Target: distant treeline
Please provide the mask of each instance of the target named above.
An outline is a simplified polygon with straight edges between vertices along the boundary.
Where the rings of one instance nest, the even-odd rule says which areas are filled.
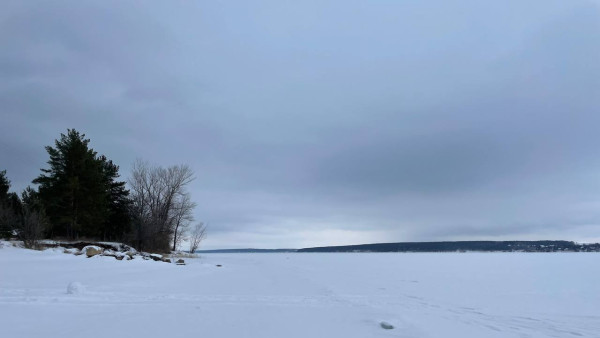
[[[0,171],[0,238],[17,238],[23,240],[27,247],[34,247],[40,238],[76,240],[82,239],[126,242],[141,250],[166,251],[175,250],[186,236],[190,238],[191,251],[195,250],[205,233],[203,223],[196,223],[192,230],[188,231],[194,221],[193,212],[196,205],[191,199],[187,186],[194,179],[192,170],[186,165],[177,165],[166,168],[151,165],[139,160],[134,164],[128,183],[120,179],[119,167],[105,156],[99,154],[89,146],[90,140],[74,129],[70,129],[56,140],[54,146],[45,146],[49,156],[48,167],[41,169],[40,175],[32,180],[35,187],[28,187],[20,194],[10,191],[11,183],[5,170]]]
[[[547,241],[456,241],[434,242],[410,242],[384,243],[338,246],[318,247],[298,249],[231,249],[199,250],[195,252],[199,253],[281,253],[304,252],[466,252],[470,251],[485,252],[600,252],[600,244],[581,244],[570,241]]]
[[[600,244],[581,244],[570,241],[448,241],[444,242],[410,242],[388,243],[366,244],[359,245],[337,246],[306,248],[297,250],[297,252],[464,252],[468,251],[489,252],[600,252]]]

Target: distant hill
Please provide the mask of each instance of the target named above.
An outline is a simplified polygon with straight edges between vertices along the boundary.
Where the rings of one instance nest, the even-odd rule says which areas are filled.
[[[278,253],[295,252],[298,250],[294,249],[257,249],[250,248],[246,249],[228,249],[206,250],[196,250],[195,253]]]
[[[196,253],[281,253],[304,252],[465,252],[469,251],[486,252],[600,252],[600,244],[596,243],[592,244],[583,244],[570,241],[558,241],[543,240],[541,241],[453,241],[431,242],[411,242],[381,243],[338,246],[317,247],[298,249],[253,249],[255,248],[238,249],[197,250]]]
[[[491,252],[600,252],[600,244],[581,244],[570,241],[446,241],[442,242],[409,242],[387,243],[321,247],[305,248],[297,250],[297,252],[459,252],[468,251]]]

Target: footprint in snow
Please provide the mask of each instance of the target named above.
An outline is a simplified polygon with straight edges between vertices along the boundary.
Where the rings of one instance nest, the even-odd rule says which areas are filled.
[[[380,322],[380,327],[384,329],[389,330],[394,329],[394,326],[391,324],[385,321],[381,321],[383,322]]]

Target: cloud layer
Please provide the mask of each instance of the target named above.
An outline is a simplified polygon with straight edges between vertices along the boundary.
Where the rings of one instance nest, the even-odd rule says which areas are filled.
[[[551,239],[600,241],[600,7],[597,2],[567,1],[506,1],[495,4],[477,1],[373,2],[358,1],[164,2],[6,2],[0,5],[0,68],[0,162],[17,190],[26,187],[48,160],[43,148],[69,128],[76,128],[91,137],[93,147],[119,164],[125,177],[135,157],[163,165],[189,163],[198,175],[190,190],[198,204],[197,217],[211,224],[205,247],[295,247],[387,241],[469,239]]]

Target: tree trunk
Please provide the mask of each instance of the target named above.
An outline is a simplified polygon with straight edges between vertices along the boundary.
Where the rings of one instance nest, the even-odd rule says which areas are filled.
[[[175,251],[176,250],[177,236],[178,227],[177,225],[174,232],[173,241],[172,251]]]

